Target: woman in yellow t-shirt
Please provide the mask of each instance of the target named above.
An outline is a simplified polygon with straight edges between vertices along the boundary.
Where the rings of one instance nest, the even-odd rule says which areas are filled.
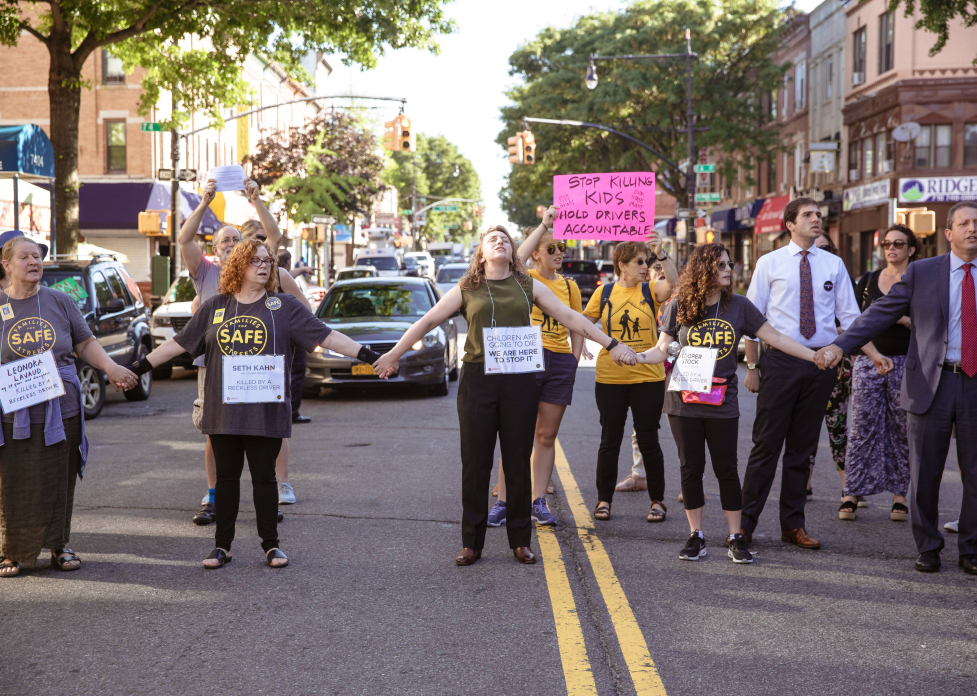
[[[658,433],[665,394],[664,371],[661,365],[618,365],[602,350],[597,359],[595,395],[599,411],[602,432],[597,461],[596,481],[599,496],[594,515],[596,520],[608,520],[618,472],[618,462],[628,410],[631,410],[638,446],[645,463],[651,508],[646,518],[648,522],[663,522],[668,511],[663,503],[665,483],[663,454],[658,439]],[[622,242],[615,247],[613,264],[619,280],[592,296],[583,314],[596,323],[600,322],[603,332],[639,352],[646,351],[658,343],[655,299],[647,281],[652,250],[643,242]]]
[[[539,405],[534,438],[532,519],[539,525],[556,525],[556,517],[549,511],[545,494],[553,491],[549,487],[555,460],[555,443],[565,410],[571,403],[578,360],[585,347],[585,340],[580,334],[568,331],[564,325],[544,312],[538,305],[533,305],[532,323],[541,327],[544,356],[545,372],[535,373],[539,390]],[[544,214],[543,221],[525,240],[518,249],[519,260],[526,264],[531,257],[536,265],[527,275],[548,287],[561,302],[577,312],[582,310],[580,290],[575,282],[559,274],[566,249],[566,242],[554,240],[550,229],[559,209],[552,205]],[[489,526],[500,526],[506,519],[506,494],[504,472],[500,461],[498,492],[498,501],[489,513]]]

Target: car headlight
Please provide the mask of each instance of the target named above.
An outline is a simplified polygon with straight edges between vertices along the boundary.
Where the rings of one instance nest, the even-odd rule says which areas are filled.
[[[422,348],[432,348],[444,344],[444,333],[442,329],[438,327],[427,334],[420,340],[413,344],[412,349],[416,351]]]
[[[323,348],[321,345],[317,345],[313,352],[316,353],[322,353],[328,356],[333,357],[348,357],[341,354],[331,350]]]
[[[153,322],[153,327],[168,327],[172,325],[172,319],[168,316],[158,316],[154,315],[152,320]]]

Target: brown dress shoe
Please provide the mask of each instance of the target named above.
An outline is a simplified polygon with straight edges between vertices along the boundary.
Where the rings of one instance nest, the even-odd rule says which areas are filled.
[[[740,530],[741,535],[744,537],[744,540],[747,544],[752,543],[752,532],[749,532],[742,528]]]
[[[821,548],[821,544],[819,540],[808,534],[804,528],[799,528],[791,530],[786,530],[782,532],[782,541],[794,544],[801,548],[816,550]]]
[[[530,547],[519,547],[512,550],[517,561],[524,564],[534,564],[537,562],[537,558]]]
[[[481,558],[482,553],[481,550],[475,550],[467,547],[456,557],[455,562],[457,566],[468,566],[472,565]]]

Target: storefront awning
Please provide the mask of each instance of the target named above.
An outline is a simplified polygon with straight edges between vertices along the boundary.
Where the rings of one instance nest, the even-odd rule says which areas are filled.
[[[781,232],[785,230],[783,219],[783,212],[790,199],[790,195],[780,196],[781,197],[770,198],[765,201],[755,220],[754,233],[759,234]]]
[[[724,210],[718,211],[712,213],[710,221],[710,226],[718,233],[728,233],[734,231],[735,227],[735,209],[732,208]]]

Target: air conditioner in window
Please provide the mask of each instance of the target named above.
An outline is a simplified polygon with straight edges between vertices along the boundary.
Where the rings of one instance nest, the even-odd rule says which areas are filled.
[[[865,72],[854,72],[852,75],[852,85],[856,86],[864,84],[865,80]]]
[[[859,180],[860,176],[860,170],[856,169],[850,169],[848,176],[849,181],[855,181]]]
[[[890,159],[879,162],[879,174],[887,173],[891,173],[894,169],[894,161]]]

